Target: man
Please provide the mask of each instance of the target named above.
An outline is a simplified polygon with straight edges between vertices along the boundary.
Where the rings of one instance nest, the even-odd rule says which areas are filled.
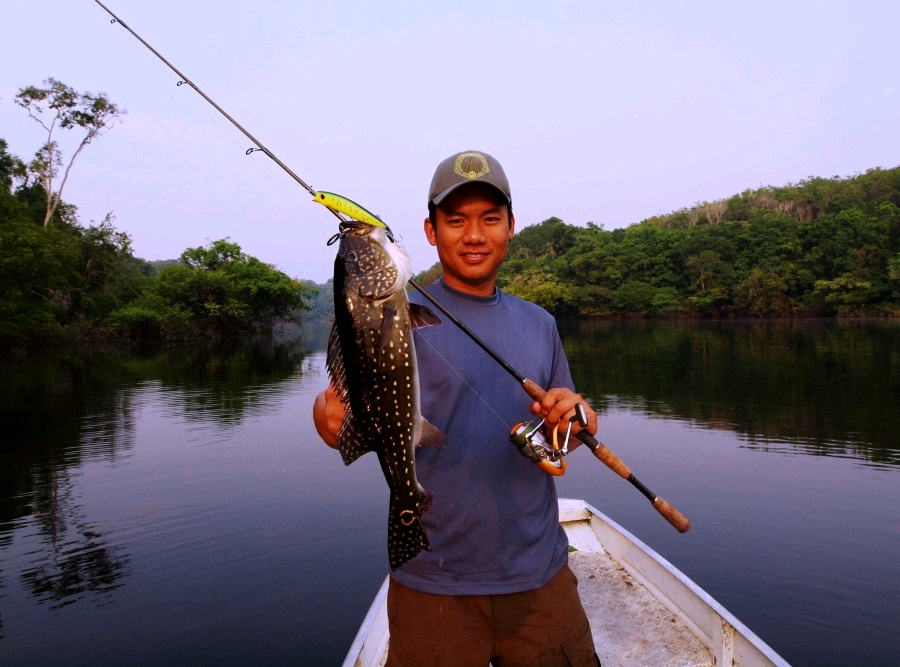
[[[449,436],[449,444],[443,449],[417,449],[416,457],[417,478],[433,495],[433,506],[421,517],[432,546],[393,572],[389,583],[388,610],[391,638],[387,665],[574,665],[597,665],[589,625],[577,594],[575,577],[568,568],[567,538],[558,521],[557,495],[553,478],[520,454],[508,440],[510,426],[532,414],[542,416],[548,424],[567,423],[583,398],[574,392],[572,379],[553,318],[539,307],[496,289],[497,273],[515,229],[508,179],[498,161],[485,153],[467,151],[447,158],[437,166],[429,192],[429,215],[424,222],[425,235],[438,252],[444,275],[428,291],[521,374],[550,389],[541,403],[531,402],[519,384],[451,323],[415,331],[423,416]],[[345,409],[330,387],[317,398],[313,413],[319,434],[334,447]],[[597,415],[587,406],[589,432],[596,433]],[[428,304],[420,294],[412,294],[411,301]]]

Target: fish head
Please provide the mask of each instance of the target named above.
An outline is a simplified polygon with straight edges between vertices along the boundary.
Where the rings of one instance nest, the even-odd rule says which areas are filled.
[[[339,266],[346,283],[356,283],[356,291],[361,295],[376,297],[384,297],[395,293],[404,287],[412,275],[411,260],[403,246],[389,240],[383,228],[353,221],[342,223],[342,235],[336,262]]]

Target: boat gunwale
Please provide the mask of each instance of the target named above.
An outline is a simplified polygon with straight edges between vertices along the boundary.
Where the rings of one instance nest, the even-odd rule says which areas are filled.
[[[712,653],[717,664],[759,665],[761,660],[777,667],[791,667],[784,659],[708,593],[654,550],[619,524],[583,500],[559,498],[560,522],[562,526],[582,524],[588,525],[599,546],[637,582],[648,589],[655,598],[672,613],[680,618]],[[389,575],[384,580],[369,609],[348,651],[343,667],[363,667],[369,664],[380,665],[389,639],[386,602]],[[686,605],[675,601],[677,596],[686,597],[696,604]],[[629,546],[636,559],[625,552]],[[371,636],[374,629],[378,637]],[[653,574],[647,571],[648,564]]]
[[[719,602],[686,575],[632,533],[584,500],[559,498],[561,525],[581,523],[589,523],[601,546],[629,575],[646,588],[672,613],[680,617],[713,653],[718,664],[743,664],[748,649],[777,667],[790,667],[789,663]],[[675,601],[674,597],[685,594],[699,601],[701,610],[707,610],[720,622],[717,626],[691,612],[691,607]],[[637,560],[642,560],[656,570],[656,575],[663,574],[669,581],[658,580],[644,567],[638,567]],[[632,546],[638,558],[632,558],[622,547],[622,543]],[[667,590],[666,583],[674,585],[675,590]]]

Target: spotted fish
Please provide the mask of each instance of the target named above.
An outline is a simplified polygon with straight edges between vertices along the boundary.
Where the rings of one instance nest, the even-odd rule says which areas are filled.
[[[405,287],[411,273],[411,261],[401,245],[388,241],[384,228],[352,221],[341,223],[340,244],[334,267],[335,316],[327,353],[327,365],[334,387],[348,411],[338,433],[338,445],[346,466],[368,451],[375,451],[391,492],[388,534],[388,551],[390,566],[394,570],[430,546],[419,517],[430,508],[432,496],[416,480],[414,446],[444,446],[447,437],[421,416],[418,379],[412,331],[417,326],[440,324],[440,319],[427,307],[409,303]]]

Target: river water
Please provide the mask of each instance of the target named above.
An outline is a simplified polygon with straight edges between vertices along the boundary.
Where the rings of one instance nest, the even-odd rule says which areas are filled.
[[[339,664],[386,572],[387,489],[375,458],[367,456],[348,467],[315,437],[310,415],[313,398],[325,385],[324,351],[327,329],[310,326],[299,341],[252,341],[229,348],[54,356],[1,368],[0,410],[0,665],[197,664]],[[900,665],[900,322],[795,322],[579,323],[560,327],[577,385],[601,414],[600,438],[651,488],[691,518],[694,527],[683,536],[672,529],[637,491],[582,450],[571,455],[559,495],[583,498],[623,525],[693,579],[794,665]]]

